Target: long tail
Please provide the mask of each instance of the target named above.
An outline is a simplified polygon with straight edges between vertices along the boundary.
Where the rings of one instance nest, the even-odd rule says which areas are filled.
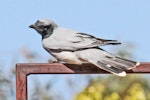
[[[96,62],[97,63],[90,61],[90,62],[94,64],[100,68],[107,71],[119,76],[126,76],[126,72],[124,71],[132,69],[139,65],[140,65],[140,63],[135,61],[128,60],[123,58],[118,57],[114,57],[110,56],[112,57],[108,56],[105,56],[105,58]]]
[[[104,62],[109,64],[113,66],[117,66],[115,67],[120,68],[124,70],[129,70],[134,68],[139,65],[140,65],[140,63],[135,61],[130,60],[119,57],[115,56],[115,57],[104,56],[106,57],[106,60],[103,60]]]

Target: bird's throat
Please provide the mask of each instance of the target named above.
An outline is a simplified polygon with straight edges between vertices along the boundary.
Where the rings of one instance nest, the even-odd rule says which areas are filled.
[[[42,39],[48,38],[48,37],[52,35],[53,31],[53,29],[48,30],[41,33],[44,33],[42,35]]]

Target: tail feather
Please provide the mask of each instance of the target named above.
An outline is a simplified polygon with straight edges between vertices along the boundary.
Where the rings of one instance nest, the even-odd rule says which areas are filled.
[[[119,57],[115,57],[123,61],[129,62],[136,66],[139,66],[141,64],[139,62],[131,60],[126,59]]]
[[[112,54],[107,52],[100,48],[94,48],[92,49],[88,49],[84,51],[84,54],[81,53],[80,56],[80,58],[86,60],[86,61],[91,63],[102,69],[114,74],[120,76],[126,76],[126,72],[124,71],[132,69],[139,65],[141,63],[139,63],[135,61],[128,60],[123,58],[117,57],[116,56]]]
[[[129,70],[134,68],[140,64],[140,63],[135,61],[129,60],[122,58],[118,57],[112,58],[106,56],[107,59],[106,59],[103,61],[109,64],[120,68],[125,70]]]
[[[121,62],[119,63],[124,64],[125,69],[128,70],[132,69],[139,65],[140,63],[135,61],[124,59],[125,58],[116,57],[116,62]]]
[[[97,63],[98,66],[101,66],[102,69],[112,73],[119,76],[126,76],[126,72],[120,68],[115,67],[105,63],[103,63],[99,61]]]
[[[96,61],[90,60],[88,61],[100,68],[113,74],[124,77],[125,75],[126,77],[126,73],[123,69],[115,67],[115,66],[110,65],[106,63],[104,63],[100,61],[94,62]]]
[[[106,59],[104,59],[100,61],[100,60],[95,63],[94,61],[88,61],[90,62],[97,66],[98,67],[109,72],[119,76],[126,76],[126,72],[124,71],[132,69],[139,65],[141,63],[133,61],[118,57],[112,58],[114,57],[106,57]]]

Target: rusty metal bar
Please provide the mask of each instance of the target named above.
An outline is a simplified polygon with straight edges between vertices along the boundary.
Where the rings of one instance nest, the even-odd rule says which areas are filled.
[[[59,63],[51,64],[45,64],[37,63],[33,64],[24,63],[20,64],[16,64],[16,100],[27,100],[27,76],[30,74],[107,74],[109,73],[91,64],[76,65],[66,64],[57,64]],[[130,70],[126,73],[150,73],[150,63],[148,63],[144,62],[146,63],[141,63],[141,65],[134,69],[132,70]]]

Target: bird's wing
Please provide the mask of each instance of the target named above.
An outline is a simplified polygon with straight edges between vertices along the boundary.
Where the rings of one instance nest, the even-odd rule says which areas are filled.
[[[83,48],[94,47],[108,45],[115,45],[122,44],[116,40],[109,40],[105,39],[97,38],[91,35],[84,33],[76,33],[75,36],[77,39],[78,40],[80,41],[73,41],[74,43],[78,42],[77,43],[83,44]]]
[[[116,40],[109,40],[97,38],[91,35],[84,33],[79,33],[73,30],[63,28],[59,28],[55,30],[54,33],[51,38],[55,39],[57,43],[54,44],[60,44],[58,45],[59,49],[77,50],[81,49],[90,48],[106,45],[115,45],[122,44]],[[51,42],[51,43],[55,43],[53,42],[55,41]]]

